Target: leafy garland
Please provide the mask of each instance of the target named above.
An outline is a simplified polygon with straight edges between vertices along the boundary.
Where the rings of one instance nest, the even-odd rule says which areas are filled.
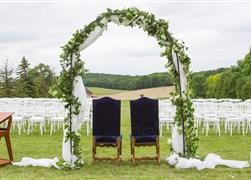
[[[124,23],[131,27],[137,26],[147,32],[149,36],[155,37],[158,43],[164,50],[161,54],[161,56],[166,57],[168,61],[166,66],[174,76],[176,87],[176,93],[173,94],[173,104],[177,107],[175,122],[180,126],[184,118],[184,123],[186,139],[185,157],[194,157],[196,154],[198,140],[195,135],[194,122],[192,103],[189,98],[189,93],[185,93],[183,97],[178,96],[179,88],[179,74],[176,70],[172,60],[172,51],[174,48],[177,54],[178,52],[181,63],[184,65],[184,70],[188,79],[190,75],[189,67],[190,65],[190,60],[186,53],[187,48],[185,47],[183,42],[181,43],[172,37],[171,33],[168,32],[168,22],[162,19],[155,20],[155,16],[150,13],[142,11],[136,8],[127,8],[129,9],[117,10],[107,9],[107,11],[98,16],[95,21],[86,26],[82,29],[75,32],[72,38],[66,45],[62,47],[63,51],[60,57],[60,61],[62,68],[58,81],[54,88],[52,89],[52,93],[55,97],[63,99],[65,103],[65,107],[70,111],[65,121],[65,126],[68,130],[66,136],[66,140],[73,140],[73,152],[77,157],[78,159],[75,164],[74,168],[78,168],[82,166],[81,152],[82,152],[80,145],[80,135],[76,132],[71,131],[71,121],[72,114],[79,114],[80,101],[72,94],[73,79],[77,76],[85,73],[83,61],[80,58],[80,45],[84,43],[87,38],[89,37],[90,33],[94,31],[96,27],[107,28],[107,25],[102,23],[102,21],[105,17],[110,23],[113,17],[117,17],[120,23]],[[72,55],[76,56],[75,64],[72,64]]]

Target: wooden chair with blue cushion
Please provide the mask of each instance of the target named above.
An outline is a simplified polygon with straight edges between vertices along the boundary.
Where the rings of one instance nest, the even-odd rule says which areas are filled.
[[[134,165],[136,164],[136,160],[156,160],[159,165],[160,163],[160,153],[159,132],[159,117],[158,100],[151,99],[146,97],[142,97],[142,98],[135,100],[130,101],[131,126],[131,150],[132,160]],[[156,146],[156,156],[152,157],[151,156],[139,157],[135,157],[135,147],[139,147],[142,146]]]
[[[122,137],[120,133],[120,110],[121,104],[120,100],[115,100],[111,98],[107,97],[103,97],[105,98],[97,99],[93,100],[93,163],[97,160],[116,160],[119,165],[121,161],[121,152]],[[96,153],[97,147],[116,147],[117,149],[117,156],[116,158],[108,157],[96,157]]]

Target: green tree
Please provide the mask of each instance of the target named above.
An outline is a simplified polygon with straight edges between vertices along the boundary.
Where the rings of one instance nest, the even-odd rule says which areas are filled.
[[[37,92],[37,96],[40,97],[51,97],[51,95],[49,92],[50,87],[51,87],[56,80],[55,74],[52,70],[49,65],[46,65],[42,63],[39,64],[33,68],[29,70],[29,76],[32,76],[34,80],[34,85],[36,86]]]
[[[1,96],[4,97],[12,97],[14,94],[14,81],[13,74],[14,70],[9,64],[7,59],[3,66],[2,68],[1,66],[0,73],[0,86]]]
[[[206,79],[207,79],[205,74],[201,73],[199,73],[194,75],[193,74],[191,81],[192,79],[191,87],[193,95],[193,97],[198,98],[204,98],[206,95],[206,89],[205,85],[206,83]]]
[[[215,98],[216,96],[216,86],[218,82],[219,82],[222,75],[223,74],[219,73],[214,75],[209,76],[206,80],[206,97],[209,98]]]
[[[28,61],[24,56],[18,66],[17,73],[18,77],[17,86],[18,92],[18,96],[25,97],[37,97],[37,91],[36,87],[34,83],[34,77],[29,72],[30,69],[29,66],[30,65]]]

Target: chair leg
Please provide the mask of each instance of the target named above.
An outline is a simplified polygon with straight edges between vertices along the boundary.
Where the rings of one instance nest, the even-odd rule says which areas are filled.
[[[122,154],[122,140],[120,140],[120,157]]]
[[[93,137],[93,165],[95,163],[96,159],[96,140],[94,135]]]
[[[160,165],[160,148],[159,137],[157,137],[156,139],[157,145],[156,143],[156,147],[157,161],[158,165]]]
[[[132,157],[133,165],[136,165],[135,152],[135,140],[133,136],[132,139]]]
[[[86,126],[87,132],[87,136],[89,136],[89,122],[87,122],[86,124],[87,128]]]
[[[10,161],[14,161],[13,157],[11,144],[10,139],[10,138],[9,134],[5,136],[5,139],[8,151]]]
[[[162,136],[162,132],[163,126],[162,128],[163,124],[161,122],[160,124],[160,136]]]
[[[120,143],[121,145],[120,141],[120,137],[118,137],[117,140],[117,164],[120,165]]]
[[[244,121],[241,123],[242,125],[243,136],[245,136],[245,122]]]
[[[51,122],[51,126],[50,135],[52,135],[53,131],[53,122]]]
[[[29,121],[28,125],[28,129],[27,133],[29,136],[30,133],[31,125]]]

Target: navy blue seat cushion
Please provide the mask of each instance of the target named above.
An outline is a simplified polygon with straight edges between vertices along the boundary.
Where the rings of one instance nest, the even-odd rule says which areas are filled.
[[[152,143],[156,142],[156,136],[134,136],[135,140],[135,143]],[[131,135],[131,139],[132,141],[132,137]]]
[[[116,143],[116,141],[118,137],[119,136],[95,136],[96,140],[96,142],[101,143]],[[122,135],[120,135],[120,140],[122,143]]]

